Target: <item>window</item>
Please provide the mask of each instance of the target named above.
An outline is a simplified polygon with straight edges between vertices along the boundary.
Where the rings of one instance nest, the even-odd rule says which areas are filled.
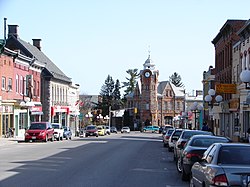
[[[33,86],[34,84],[33,90],[34,96],[37,96],[36,91],[37,91],[36,86],[36,81],[34,80]]]
[[[18,94],[19,82],[19,77],[20,76],[16,75],[16,91]]]
[[[19,86],[20,84],[20,90],[19,88],[20,94],[23,94],[23,76],[20,76],[20,82]]]
[[[39,81],[37,81],[37,94],[38,98],[40,94],[39,91],[40,91],[39,88]]]
[[[11,90],[12,90],[12,78],[9,78],[8,81],[8,89]]]
[[[2,77],[2,89],[4,89],[5,91],[6,87],[6,77]]]

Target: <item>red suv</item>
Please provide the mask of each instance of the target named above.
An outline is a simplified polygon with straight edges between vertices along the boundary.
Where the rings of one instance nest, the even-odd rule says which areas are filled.
[[[42,141],[47,142],[49,140],[54,141],[54,130],[50,122],[32,122],[28,130],[26,130],[25,135],[25,140],[26,142],[31,141]]]

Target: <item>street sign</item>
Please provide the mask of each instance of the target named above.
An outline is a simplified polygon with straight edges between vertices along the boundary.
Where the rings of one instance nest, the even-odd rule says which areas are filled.
[[[215,86],[216,92],[217,93],[223,93],[236,94],[236,84],[218,84]]]

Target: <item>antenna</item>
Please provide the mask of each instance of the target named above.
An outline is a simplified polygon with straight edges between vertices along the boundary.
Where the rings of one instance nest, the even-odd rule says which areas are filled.
[[[150,56],[151,51],[150,48],[150,44],[148,47],[149,58]]]

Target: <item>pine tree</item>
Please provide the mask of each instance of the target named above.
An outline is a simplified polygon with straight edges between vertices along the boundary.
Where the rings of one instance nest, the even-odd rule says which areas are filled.
[[[138,79],[140,74],[138,73],[138,69],[130,69],[126,71],[130,76],[128,79],[126,76],[126,80],[129,82],[122,82],[123,84],[123,89],[124,87],[126,88],[124,92],[125,92],[125,96],[129,94],[134,91],[134,90],[136,86],[137,79]]]
[[[174,72],[174,74],[169,77],[169,81],[177,87],[183,87],[184,85],[181,81],[181,76],[177,74],[179,73]]]

